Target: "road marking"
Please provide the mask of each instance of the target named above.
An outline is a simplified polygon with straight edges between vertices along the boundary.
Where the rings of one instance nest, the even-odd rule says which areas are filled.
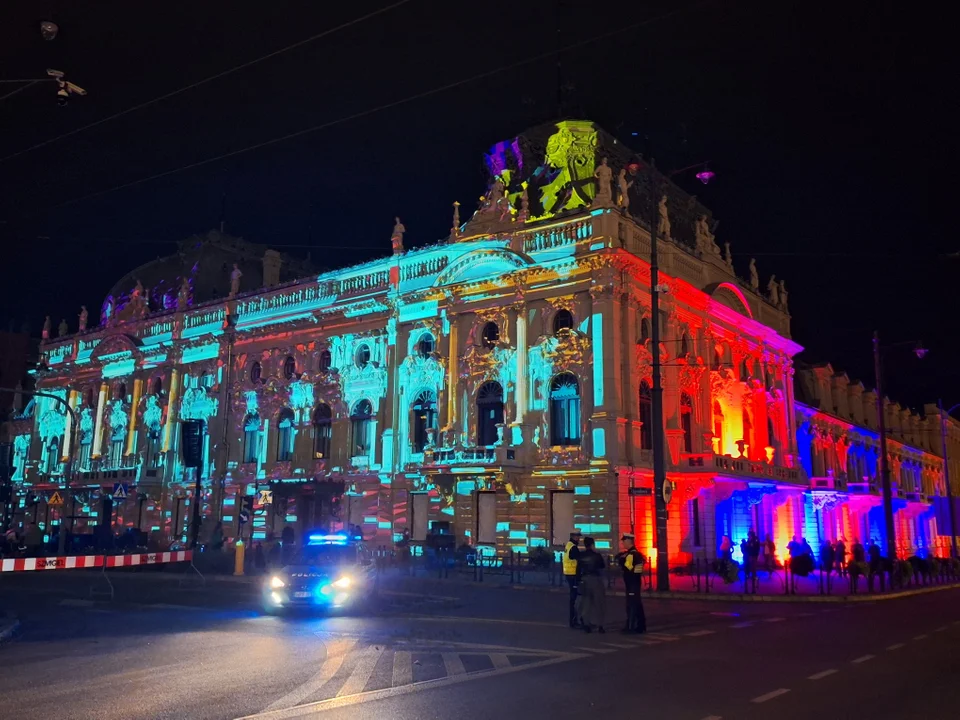
[[[448,653],[441,653],[441,656],[446,674],[449,676],[453,676],[463,674],[466,672],[464,665],[458,653]]]
[[[629,649],[635,646],[631,644],[620,643],[612,642],[604,642],[601,644],[608,646],[619,649]]]
[[[597,653],[601,654],[617,652],[612,648],[586,647],[575,647],[574,649],[588,652],[593,653]]]
[[[427,621],[460,623],[465,622],[516,625],[522,625],[557,628],[564,628],[568,627],[566,624],[535,621],[512,620],[493,618],[455,616],[439,616],[412,614],[403,614],[402,617]]]
[[[701,720],[722,720],[722,716],[716,716],[712,715],[704,718]]]
[[[356,642],[356,639],[330,641],[327,645],[327,655],[316,675],[291,692],[272,703],[265,709],[264,713],[277,712],[296,705],[308,697],[321,690],[324,685],[331,680],[343,664],[345,658]]]
[[[738,629],[750,627],[754,625],[754,623],[750,621],[746,622],[743,622],[731,625],[731,628]]]
[[[712,630],[701,630],[693,632],[687,634],[688,637],[698,637],[715,634],[716,631]]]
[[[432,594],[397,591],[385,591],[381,590],[380,594],[389,596],[423,598],[453,602],[460,602],[462,599],[452,596],[432,595]]]
[[[771,618],[767,618],[763,621],[765,622],[770,623],[780,622],[785,620],[785,618],[781,617],[775,617]]]
[[[871,654],[866,655],[862,656],[853,660],[851,664],[858,664],[874,659],[875,656]]]
[[[68,599],[70,598],[61,600],[58,604],[61,606],[74,607],[90,607],[94,605],[95,601],[87,599]]]
[[[511,666],[506,654],[500,653],[490,653],[488,655],[494,668],[497,669],[502,669],[511,667]]]
[[[790,689],[781,688],[752,699],[751,702],[757,704],[763,703],[780,696],[790,692]]]
[[[671,642],[680,640],[678,636],[661,633],[648,633],[648,637],[661,641]]]
[[[916,636],[912,639],[916,641],[917,641],[928,638],[928,634],[922,634],[920,635]]]
[[[171,604],[165,604],[160,603],[156,604],[145,605],[146,608],[155,609],[179,610],[184,611],[195,611],[201,608],[190,606]]]
[[[308,713],[316,713],[332,709],[346,707],[423,691],[422,690],[448,686],[470,681],[480,678],[486,678],[564,663],[583,658],[585,654],[563,653],[545,660],[491,670],[411,683],[400,687],[382,689],[349,696],[337,697],[281,709],[269,709],[263,712],[236,719],[240,720],[290,720],[303,717]]]
[[[660,641],[654,640],[641,640],[636,644],[646,646],[653,646],[661,644]]]
[[[349,677],[338,692],[336,697],[341,697],[361,693],[373,674],[376,665],[385,650],[375,647],[367,647],[362,653]]]
[[[891,651],[899,649],[904,647],[906,645],[903,643],[897,643],[887,647],[886,650]]]
[[[803,613],[798,613],[797,617],[811,617],[815,615],[815,613],[807,612],[801,612]]]
[[[411,653],[407,651],[395,651],[392,673],[392,687],[396,687],[409,684],[413,682],[412,657]]]
[[[838,672],[836,669],[829,669],[812,675],[807,678],[809,680],[819,680],[829,676]]]
[[[936,632],[943,632],[947,630],[948,628],[948,626],[942,626],[937,628],[936,627]]]

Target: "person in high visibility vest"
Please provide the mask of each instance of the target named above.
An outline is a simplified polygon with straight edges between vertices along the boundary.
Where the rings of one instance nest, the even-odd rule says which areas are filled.
[[[569,624],[571,628],[581,627],[577,605],[578,593],[578,562],[580,554],[579,543],[582,535],[578,530],[570,533],[569,540],[565,546],[562,558],[562,569],[564,577],[569,587]]]
[[[646,620],[641,598],[642,575],[645,562],[644,556],[636,549],[634,534],[624,533],[621,539],[624,549],[618,556],[617,560],[622,571],[626,600],[626,612],[627,618],[623,633],[646,633]]]

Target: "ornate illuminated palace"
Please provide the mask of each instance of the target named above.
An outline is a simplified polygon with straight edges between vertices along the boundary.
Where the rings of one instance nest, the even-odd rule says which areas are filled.
[[[792,535],[806,537],[816,550],[822,540],[883,540],[875,395],[826,366],[796,369],[785,287],[771,279],[762,289],[754,262],[746,280],[735,275],[729,245],[718,246],[710,211],[589,121],[564,121],[494,145],[486,157],[491,179],[477,211],[462,224],[456,203],[450,235],[433,245],[404,249],[405,228],[396,220],[390,257],[316,274],[276,252],[215,233],[183,242],[179,253],[132,271],[104,300],[99,326],[44,339],[35,388],[67,401],[77,421],[52,399],[35,397],[5,428],[14,446],[15,521],[55,524],[63,514],[78,533],[109,517],[115,529],[140,525],[160,547],[187,539],[199,471],[205,537],[220,519],[226,537],[237,537],[243,496],[255,496],[252,537],[353,523],[377,543],[389,544],[406,529],[416,542],[440,527],[456,535],[457,542],[502,550],[561,545],[574,527],[596,537],[599,548],[615,548],[620,532],[635,531],[640,549],[654,556],[650,323],[659,323],[661,343],[671,563],[716,553],[724,534],[738,543],[751,528],[774,539],[781,558]],[[945,550],[935,499],[944,494],[938,415],[921,418],[886,401],[898,547],[903,555]],[[660,317],[650,314],[650,220],[656,216],[660,234]],[[187,423],[204,451],[200,470],[184,467],[182,449]],[[127,499],[111,504],[115,484],[127,484]],[[67,499],[61,507],[46,504],[57,490]],[[272,504],[260,505],[261,490],[272,490]],[[951,424],[951,443],[960,442],[960,430]]]

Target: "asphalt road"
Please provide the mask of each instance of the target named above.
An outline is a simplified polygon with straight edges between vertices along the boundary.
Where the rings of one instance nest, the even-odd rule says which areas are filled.
[[[88,594],[93,574],[0,577],[0,604],[21,616],[22,635],[0,648],[0,713],[1,717],[123,720],[181,718],[218,720],[300,718],[421,720],[431,718],[553,718],[632,717],[677,719],[924,718],[960,718],[960,591],[948,590],[906,599],[848,605],[731,604],[682,601],[647,601],[652,633],[642,637],[619,635],[620,598],[611,598],[611,627],[607,635],[587,634],[564,627],[565,599],[563,595],[426,581],[391,580],[381,610],[373,617],[264,616],[257,610],[248,586],[227,582],[181,588],[175,576],[131,575],[115,580],[115,600]]]

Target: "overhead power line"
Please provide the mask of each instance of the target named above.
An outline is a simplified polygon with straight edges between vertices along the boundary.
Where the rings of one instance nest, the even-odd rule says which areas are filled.
[[[385,103],[329,121],[211,157],[88,194],[51,206],[50,210],[75,204],[121,190],[144,184],[156,180],[290,140],[413,102],[523,66],[556,56],[557,52],[567,52],[627,32],[662,21],[709,4],[716,0],[702,0],[687,7],[673,10],[648,19],[618,28],[559,48],[555,48],[497,68],[483,72],[393,101]]]
[[[227,76],[297,48],[311,43],[407,4],[413,0],[399,0],[389,5],[264,55],[149,100],[130,107],[114,114],[36,144],[1,158],[0,163],[19,157],[32,151],[49,145],[163,101],[216,80]]]

